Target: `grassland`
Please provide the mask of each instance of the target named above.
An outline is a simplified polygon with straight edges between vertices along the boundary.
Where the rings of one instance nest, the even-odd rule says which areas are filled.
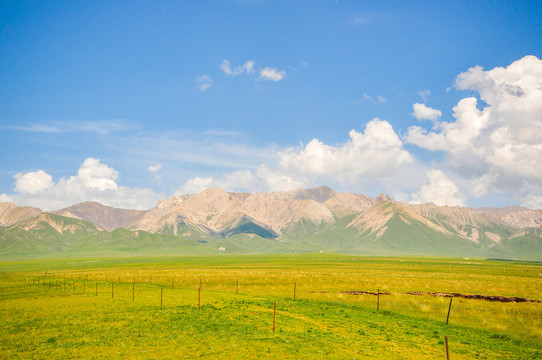
[[[328,359],[445,359],[444,336],[449,337],[450,359],[542,359],[542,303],[504,303],[454,297],[448,326],[446,320],[450,298],[406,295],[410,291],[460,293],[511,296],[542,300],[542,264],[471,259],[412,258],[375,258],[322,254],[276,256],[200,256],[33,260],[0,262],[0,358],[11,359],[123,358],[130,359],[177,359],[181,358],[246,359],[268,358],[285,359],[301,358]],[[350,295],[344,292],[354,290],[389,293],[379,297],[379,311],[376,295]],[[276,302],[276,325],[273,333],[273,306]]]

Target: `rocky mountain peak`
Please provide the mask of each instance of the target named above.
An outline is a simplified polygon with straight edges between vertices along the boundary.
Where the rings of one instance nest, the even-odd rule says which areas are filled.
[[[147,211],[134,210],[130,210],[115,208],[101,204],[97,202],[83,202],[54,212],[54,214],[89,221],[101,228],[110,231],[120,227],[128,227],[136,221],[143,217]]]
[[[9,202],[0,203],[0,226],[8,227],[16,224],[20,222],[31,218],[41,213],[43,211],[37,208],[31,207],[20,207],[13,203]]]

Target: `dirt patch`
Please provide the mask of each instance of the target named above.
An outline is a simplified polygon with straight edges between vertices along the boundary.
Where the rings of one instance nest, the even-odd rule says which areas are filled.
[[[324,294],[329,292],[326,291],[311,291],[308,293],[319,293]]]
[[[382,292],[378,293],[376,292],[362,291],[358,290],[355,290],[351,291],[341,291],[340,293],[344,294],[353,295],[375,295],[375,296],[379,294],[382,295],[390,295],[390,293]]]
[[[493,295],[466,294],[456,293],[436,292],[438,293],[422,292],[408,292],[404,294],[420,296],[423,295],[429,295],[437,297],[459,297],[469,299],[474,299],[490,301],[499,302],[522,303],[526,302],[539,303],[542,301],[525,298],[519,297],[508,297]]]

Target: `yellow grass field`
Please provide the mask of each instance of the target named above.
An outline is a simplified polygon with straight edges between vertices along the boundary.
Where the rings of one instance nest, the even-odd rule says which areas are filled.
[[[542,300],[542,264],[467,259],[413,258],[374,258],[324,254],[286,256],[174,257],[17,261],[0,263],[0,358],[11,359],[119,358],[144,359],[208,358],[217,359],[274,358],[359,359],[363,358],[410,359],[446,358],[445,340],[448,336],[450,359],[538,359],[542,357],[542,302],[503,302],[453,297],[448,326],[446,324],[451,297],[405,294],[409,292],[477,294]],[[276,304],[274,333],[273,328],[273,305]],[[368,292],[353,296],[349,291]]]

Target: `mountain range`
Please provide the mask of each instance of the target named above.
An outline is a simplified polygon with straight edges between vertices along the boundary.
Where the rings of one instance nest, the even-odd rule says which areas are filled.
[[[0,259],[12,259],[44,257],[103,256],[162,254],[245,254],[268,253],[329,252],[363,255],[413,255],[467,257],[486,257],[542,261],[542,210],[532,210],[516,206],[504,208],[478,208],[438,206],[431,203],[416,205],[399,202],[386,195],[371,197],[365,195],[337,192],[324,185],[316,188],[253,194],[226,192],[218,188],[211,188],[196,194],[173,197],[159,201],[155,208],[147,211],[119,209],[92,202],[85,202],[52,212],[44,212],[37,208],[17,206],[11,203],[0,203]]]

